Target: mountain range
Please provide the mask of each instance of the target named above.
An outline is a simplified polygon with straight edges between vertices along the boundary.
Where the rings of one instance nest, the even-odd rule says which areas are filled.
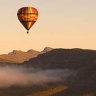
[[[43,51],[39,52],[40,51],[36,51],[31,49],[26,52],[24,52],[20,50],[14,50],[11,52],[7,54],[0,55],[0,62],[14,63],[21,63],[25,61],[27,61],[31,58],[37,57],[39,54],[46,53],[47,51],[51,51],[53,49],[49,47],[45,47]]]
[[[38,68],[38,67],[48,69],[62,69],[67,68],[76,69],[84,67],[86,67],[84,68],[92,66],[94,65],[95,67],[96,61],[96,51],[94,50],[89,50],[85,49],[87,50],[82,49],[78,49],[74,48],[76,49],[55,49],[42,54],[40,54],[36,57],[32,58],[28,61],[26,61],[23,63],[22,64],[26,65],[26,66]]]
[[[96,50],[81,49],[77,48],[69,49],[65,49],[61,48],[55,49],[49,47],[45,47],[43,51],[39,52],[38,51],[30,50],[26,52],[16,51],[14,51],[4,56],[14,56],[11,58],[16,58],[18,57],[22,59],[13,59],[18,61],[14,62],[16,63],[12,62],[4,63],[4,62],[9,59],[3,58],[5,61],[0,63],[0,65],[8,66],[8,70],[9,70],[9,66],[14,66],[20,71],[15,71],[17,73],[19,72],[20,74],[24,72],[24,76],[25,80],[29,78],[29,76],[33,76],[34,78],[29,79],[30,82],[30,83],[28,86],[24,86],[22,87],[21,85],[17,86],[18,85],[13,85],[10,87],[4,89],[0,89],[2,90],[0,94],[0,96],[96,96]],[[35,83],[36,82],[39,84],[35,85],[30,85],[33,84],[33,81],[31,83],[30,79],[31,80],[34,80],[35,77]],[[31,54],[30,58],[24,55],[25,54],[27,54],[29,57],[29,54]],[[11,67],[11,70],[15,69],[13,68],[15,67]],[[33,51],[34,53],[36,55],[33,55]],[[42,84],[39,82],[43,82],[43,84]],[[15,72],[13,71],[11,71],[11,72]],[[20,78],[19,76],[18,80]],[[17,76],[18,77],[19,73]],[[23,80],[21,83],[22,84]],[[23,71],[22,70],[23,67]],[[27,77],[26,75],[27,73]],[[14,84],[13,82],[12,84]],[[2,58],[2,55],[1,56]],[[22,57],[19,57],[20,56]],[[19,61],[20,60],[22,61]],[[25,78],[26,77],[28,78]],[[8,79],[9,81],[9,78]]]

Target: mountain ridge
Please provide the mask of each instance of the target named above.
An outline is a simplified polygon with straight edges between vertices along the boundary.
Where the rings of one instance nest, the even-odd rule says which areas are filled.
[[[52,50],[54,48],[46,47],[42,50],[44,51],[39,52],[41,51],[38,51],[31,49],[25,52],[20,50],[12,50],[14,51],[7,53],[9,54],[1,54],[0,57],[0,62],[13,63],[24,63],[22,62],[27,61],[32,58],[36,57],[40,54],[46,53],[44,52],[46,51],[47,52]]]
[[[96,52],[95,50],[91,50],[85,49],[87,50],[83,49],[66,49],[58,48],[60,49],[55,49],[46,53],[40,54],[38,56],[31,59],[28,61],[26,61],[22,64],[25,64],[27,66],[31,66],[36,67],[41,66],[43,68],[60,68],[69,67],[73,67],[74,64],[76,64],[76,66],[74,68],[80,67],[82,64],[83,62],[85,65],[85,66],[92,63],[95,64],[96,62]]]
[[[49,51],[45,52],[41,54],[41,53],[37,56],[28,60],[18,64],[19,63],[11,64],[9,62],[8,66],[6,63],[3,67],[6,67],[6,64],[9,68],[11,65],[11,69],[15,67],[18,69],[20,68],[20,70],[23,68],[27,70],[29,73],[32,72],[36,74],[41,74],[45,76],[49,75],[48,76],[49,79],[51,73],[52,78],[53,77],[57,76],[56,77],[60,78],[61,81],[59,83],[59,81],[46,84],[37,86],[25,87],[24,89],[22,88],[23,91],[21,91],[21,88],[22,87],[16,87],[16,90],[14,87],[11,89],[9,88],[11,95],[12,93],[13,95],[12,90],[13,88],[15,94],[15,89],[19,95],[16,96],[43,96],[48,96],[47,94],[50,93],[49,96],[54,95],[55,96],[96,96],[96,50],[81,49],[77,48],[69,49],[57,48],[59,49],[53,49]],[[59,88],[58,87],[60,84],[65,86],[68,88],[65,90],[61,90],[65,88],[61,86]],[[12,96],[8,93],[9,91],[7,93],[10,95],[2,95],[5,96]],[[59,89],[54,91],[55,87]],[[29,53],[33,51],[31,50],[27,51],[29,52]],[[39,79],[39,75],[37,75],[38,80]],[[6,91],[5,90],[3,94],[6,93]],[[0,63],[1,66],[3,64],[1,63]],[[57,87],[55,86],[56,84],[57,86]],[[60,91],[57,91],[59,90],[60,88]],[[19,88],[20,88],[20,90],[18,89]],[[26,88],[26,92],[25,90]],[[50,90],[54,90],[52,91]],[[0,96],[2,96],[1,94]],[[2,69],[2,66],[1,67]],[[22,95],[21,94],[22,92]]]

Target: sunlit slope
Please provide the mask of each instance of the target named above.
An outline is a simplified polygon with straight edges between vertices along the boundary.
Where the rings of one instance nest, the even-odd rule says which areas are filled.
[[[4,62],[11,63],[24,63],[22,62],[27,61],[32,58],[36,57],[40,54],[42,54],[50,51],[54,49],[53,48],[47,47],[46,47],[42,50],[44,51],[38,52],[40,51],[36,51],[31,49],[26,52],[24,52],[20,50],[12,50],[14,51],[7,54],[0,55],[0,62],[6,63]]]
[[[66,90],[68,87],[67,86],[59,85],[57,86],[55,86],[49,89],[38,92],[28,95],[26,96],[55,96],[55,94],[59,93]]]
[[[15,50],[14,51],[9,53],[9,54],[0,55],[0,62],[4,62],[13,63],[21,63],[30,59],[31,58],[35,57],[40,53],[38,51],[30,50],[29,50],[26,52]]]

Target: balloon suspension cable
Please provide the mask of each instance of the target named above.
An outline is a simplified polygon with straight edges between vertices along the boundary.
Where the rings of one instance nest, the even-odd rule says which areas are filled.
[[[29,31],[29,29],[27,32],[28,35]]]

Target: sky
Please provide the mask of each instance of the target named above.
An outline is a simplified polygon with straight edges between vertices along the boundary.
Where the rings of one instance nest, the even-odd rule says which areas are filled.
[[[12,51],[13,50],[19,50],[26,51],[30,49],[38,50],[39,51],[43,50],[44,47],[49,46],[47,47],[58,48],[75,48],[92,49],[96,50],[96,43],[95,45],[96,39],[96,0],[0,0],[0,54],[4,54]],[[31,29],[29,34],[26,34],[26,30],[20,23],[17,17],[17,13],[18,9],[22,7],[27,7],[25,6],[30,6],[34,7],[38,10],[39,14],[39,17],[37,21]]]

